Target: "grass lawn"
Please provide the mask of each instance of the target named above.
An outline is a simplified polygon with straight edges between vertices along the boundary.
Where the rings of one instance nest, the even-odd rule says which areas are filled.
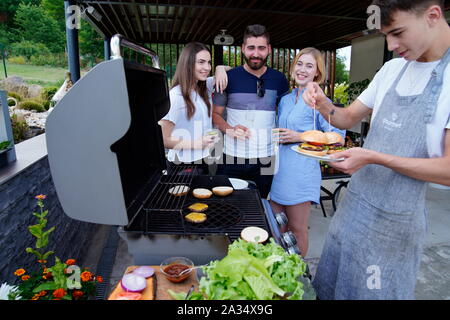
[[[60,86],[63,82],[65,78],[65,75],[68,69],[43,66],[26,65],[14,64],[6,63],[6,66],[8,77],[14,76],[18,76],[23,78],[28,84],[38,84],[44,86]],[[5,75],[3,65],[1,62],[0,67],[0,80],[4,79]]]

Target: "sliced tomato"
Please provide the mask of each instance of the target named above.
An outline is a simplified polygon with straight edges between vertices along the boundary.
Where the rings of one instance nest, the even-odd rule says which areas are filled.
[[[316,146],[323,146],[323,144],[321,143],[311,142],[307,142],[308,144]]]
[[[119,293],[116,299],[117,300],[139,300],[142,298],[142,294],[139,293],[127,292],[124,291],[124,292]]]

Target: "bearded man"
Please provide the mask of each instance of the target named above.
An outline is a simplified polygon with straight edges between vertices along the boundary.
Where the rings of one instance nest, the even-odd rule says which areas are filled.
[[[276,117],[277,105],[283,95],[287,93],[289,89],[287,80],[284,74],[265,65],[271,52],[270,37],[264,26],[258,25],[251,25],[246,28],[241,49],[245,64],[227,72],[228,82],[227,88],[223,93],[215,92],[213,98],[213,124],[224,133],[224,147],[223,164],[219,165],[218,174],[226,175],[230,177],[248,180],[255,182],[262,197],[266,199],[270,189],[274,171],[274,149],[272,143],[272,129],[276,127]],[[226,120],[224,118],[226,109]]]

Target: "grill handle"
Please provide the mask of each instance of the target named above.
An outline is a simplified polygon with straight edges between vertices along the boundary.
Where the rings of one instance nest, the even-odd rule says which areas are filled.
[[[111,58],[114,59],[122,58],[121,51],[121,46],[126,47],[135,51],[151,57],[153,66],[155,68],[160,69],[159,58],[157,54],[153,51],[147,48],[141,46],[129,40],[120,34],[116,34],[111,38],[110,45],[112,55]]]

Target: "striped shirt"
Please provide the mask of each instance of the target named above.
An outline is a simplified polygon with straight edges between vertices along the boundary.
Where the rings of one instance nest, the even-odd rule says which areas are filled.
[[[276,116],[277,104],[282,96],[287,93],[289,89],[286,77],[280,72],[268,67],[265,73],[259,78],[245,70],[243,66],[239,66],[227,72],[228,78],[228,84],[226,89],[223,94],[215,92],[213,96],[213,101],[216,106],[226,107],[226,120],[229,125],[233,127],[239,124],[249,128],[252,136],[244,141],[232,138],[226,135],[224,141],[224,153],[231,156],[242,158],[259,158],[271,156],[273,154],[272,141],[272,129],[276,127]],[[264,93],[263,98],[257,95],[258,80],[260,82],[260,86]]]

